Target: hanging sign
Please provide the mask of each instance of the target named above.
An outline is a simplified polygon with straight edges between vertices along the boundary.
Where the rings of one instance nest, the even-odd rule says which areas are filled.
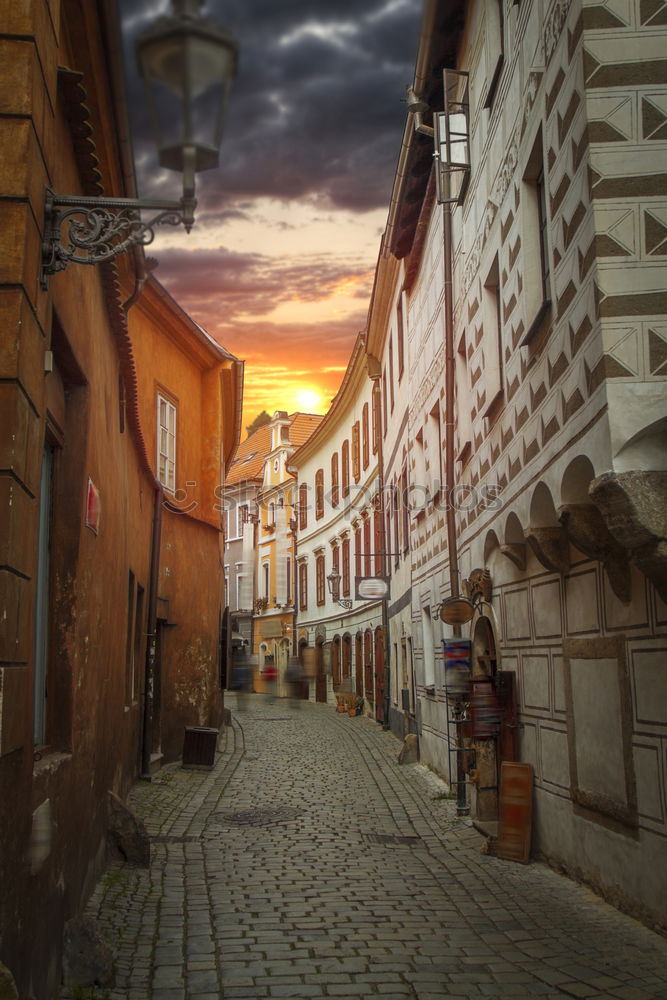
[[[390,587],[389,578],[380,576],[374,577],[355,577],[355,600],[370,600],[389,599],[390,591]]]
[[[440,614],[441,620],[447,624],[452,625],[458,625],[467,623],[472,619],[474,612],[474,606],[468,599],[460,597],[447,598],[441,605]]]
[[[445,672],[445,688],[448,694],[466,694],[468,691],[471,673],[471,640],[458,638],[443,639]]]

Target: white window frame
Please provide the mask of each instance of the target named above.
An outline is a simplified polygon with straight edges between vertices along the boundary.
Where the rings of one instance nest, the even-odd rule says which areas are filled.
[[[158,478],[166,491],[173,494],[176,489],[176,449],[177,409],[175,404],[163,394],[158,392],[157,397],[157,466]],[[164,418],[163,422],[163,406],[164,408]]]
[[[247,522],[250,514],[249,504],[244,502],[237,505],[236,510],[236,538],[243,538],[244,526]],[[246,515],[244,520],[243,512],[244,508],[247,511]]]

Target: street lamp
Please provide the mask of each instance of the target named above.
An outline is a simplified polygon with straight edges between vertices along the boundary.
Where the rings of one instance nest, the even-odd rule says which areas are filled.
[[[339,599],[341,575],[334,569],[327,577],[328,588],[334,602],[346,610],[350,610],[354,603],[350,600],[343,600]]]
[[[136,40],[136,49],[140,73],[144,81],[160,165],[183,173],[183,196],[179,202],[61,195],[47,189],[41,283],[46,289],[48,276],[66,268],[69,263],[95,264],[110,260],[136,245],[148,245],[154,238],[154,228],[160,224],[183,225],[189,233],[194,221],[195,200],[195,173],[217,167],[225,107],[231,81],[236,71],[237,45],[230,35],[201,14],[202,0],[172,0],[173,14],[161,18]],[[155,213],[146,222],[141,219],[141,210]]]

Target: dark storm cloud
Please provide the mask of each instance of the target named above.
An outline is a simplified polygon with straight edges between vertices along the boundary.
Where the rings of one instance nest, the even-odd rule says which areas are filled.
[[[165,250],[160,253],[160,264],[156,275],[188,312],[209,330],[210,318],[220,312],[220,302],[224,301],[225,323],[230,322],[240,316],[260,316],[268,314],[279,304],[286,301],[313,302],[327,297],[343,282],[351,278],[359,278],[360,284],[354,295],[367,300],[370,290],[371,275],[363,268],[311,254],[306,261],[290,260],[282,264],[257,253],[235,253],[223,248],[215,250]]]
[[[225,125],[220,171],[201,175],[199,189],[202,208],[215,217],[240,199],[270,196],[281,198],[315,197],[334,206],[358,211],[386,206],[398,152],[405,114],[404,87],[412,78],[422,0],[210,0],[206,10],[235,36],[240,46],[239,76],[234,82]],[[155,163],[155,153],[146,146],[148,131],[132,54],[128,53],[130,104],[134,117],[135,142],[140,163]],[[139,16],[141,9],[155,11],[156,5],[145,0],[122,0],[127,26],[135,33],[149,22]],[[151,190],[151,171],[142,170],[142,188]]]

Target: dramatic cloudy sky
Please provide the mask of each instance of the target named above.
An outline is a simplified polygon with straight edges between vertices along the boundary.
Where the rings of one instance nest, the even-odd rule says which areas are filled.
[[[357,332],[364,327],[371,283],[405,119],[404,86],[412,80],[421,13],[421,0],[209,0],[204,10],[232,33],[240,46],[239,70],[228,106],[219,170],[198,175],[198,217],[193,232],[166,231],[148,252],[159,259],[158,277],[185,309],[232,353],[245,360],[245,423],[264,408],[324,412],[338,386]],[[178,198],[178,175],[157,169],[131,55],[127,67],[140,191],[143,196]],[[121,0],[125,33],[130,40],[169,7],[167,0]]]

